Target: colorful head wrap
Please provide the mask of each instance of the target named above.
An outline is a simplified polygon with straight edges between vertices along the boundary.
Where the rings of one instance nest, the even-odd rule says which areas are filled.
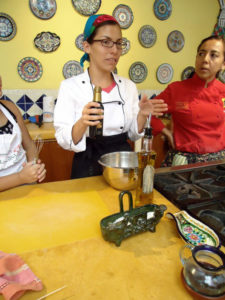
[[[82,40],[86,41],[92,34],[97,27],[102,23],[108,21],[113,21],[117,23],[119,25],[118,21],[113,17],[109,15],[104,14],[100,14],[98,15],[93,15],[89,17],[87,21],[85,26],[83,36],[84,34],[84,39]],[[87,60],[89,61],[89,56],[86,52],[81,58],[80,60],[80,64],[83,68],[84,61]]]

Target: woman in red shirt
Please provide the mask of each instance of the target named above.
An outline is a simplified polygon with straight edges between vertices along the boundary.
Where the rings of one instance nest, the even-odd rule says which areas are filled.
[[[159,119],[152,117],[152,125],[155,135],[161,132],[167,137],[172,148],[167,154],[162,166],[180,165],[198,162],[202,162],[225,158],[225,115],[224,111],[225,85],[216,79],[220,70],[225,69],[225,42],[222,37],[214,36],[210,36],[202,41],[198,47],[195,65],[195,72],[192,78],[177,82],[172,83],[161,93],[155,99],[163,99],[168,105],[168,113],[170,113],[172,118],[173,131],[168,130]]]

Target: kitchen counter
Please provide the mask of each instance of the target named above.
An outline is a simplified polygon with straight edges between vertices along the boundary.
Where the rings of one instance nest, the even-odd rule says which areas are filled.
[[[42,127],[37,127],[39,126],[33,123],[26,123],[26,126],[33,140],[37,135],[40,135],[41,138],[45,140],[48,140],[55,139],[55,130],[52,122],[48,123],[44,123],[40,126]]]
[[[48,183],[23,186],[0,193],[0,208],[1,214],[0,249],[5,252],[19,254],[42,281],[44,285],[44,290],[40,292],[27,292],[20,300],[31,300],[36,299],[66,284],[66,288],[50,296],[49,299],[56,300],[68,299],[81,300],[93,299],[98,300],[137,300],[192,299],[183,286],[181,280],[180,274],[182,267],[179,257],[179,250],[184,244],[177,231],[175,221],[163,217],[157,226],[155,233],[148,232],[142,233],[124,240],[119,248],[102,238],[99,223],[103,217],[119,212],[118,196],[119,192],[107,185],[102,176],[88,178]],[[176,212],[177,208],[156,191],[154,191],[154,204],[166,204],[168,212]],[[128,201],[124,202],[124,209],[128,210]]]

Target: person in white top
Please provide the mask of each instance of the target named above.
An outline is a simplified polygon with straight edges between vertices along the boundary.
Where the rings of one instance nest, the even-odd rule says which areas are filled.
[[[0,192],[20,185],[43,181],[46,175],[45,165],[39,160],[34,164],[34,160],[37,154],[37,149],[29,134],[25,125],[21,114],[19,110],[13,102],[6,100],[0,100]],[[0,79],[0,98],[2,95],[2,87],[1,76]]]
[[[164,101],[148,100],[145,95],[139,102],[136,85],[130,80],[117,75],[113,73],[121,55],[122,51],[126,44],[122,37],[121,29],[116,19],[108,15],[93,15],[87,20],[84,31],[84,42],[83,44],[85,53],[81,59],[81,66],[86,59],[90,62],[88,70],[81,74],[64,80],[61,84],[54,113],[54,124],[56,131],[55,136],[58,142],[63,148],[76,152],[74,156],[71,178],[77,178],[100,175],[102,171],[101,167],[98,163],[99,157],[103,154],[116,151],[130,151],[131,149],[127,139],[134,141],[140,138],[143,134],[144,125],[149,114],[160,115],[167,110],[167,106]],[[93,101],[93,91],[95,86],[102,87],[102,102],[104,109],[104,115],[99,115],[97,107],[100,105]],[[95,126],[99,123],[99,119],[104,119],[103,124],[103,136],[95,139],[90,138],[89,131],[89,126]]]

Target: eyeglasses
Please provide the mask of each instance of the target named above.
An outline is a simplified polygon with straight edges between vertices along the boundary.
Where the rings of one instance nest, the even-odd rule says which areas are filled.
[[[104,39],[100,40],[94,40],[91,42],[101,42],[101,44],[103,47],[112,48],[114,44],[116,45],[117,49],[122,50],[120,49],[125,49],[127,45],[127,42],[123,41],[123,40],[115,42],[111,40],[107,39]]]

